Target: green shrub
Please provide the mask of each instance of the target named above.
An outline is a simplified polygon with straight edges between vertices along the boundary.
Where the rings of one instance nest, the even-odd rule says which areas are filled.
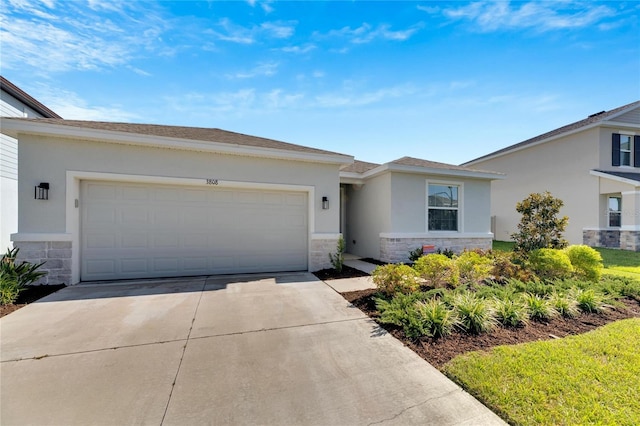
[[[416,339],[428,333],[423,327],[423,323],[416,309],[417,298],[415,294],[410,295],[399,293],[389,301],[380,298],[375,299],[376,307],[380,314],[379,321],[382,323],[391,324],[402,327],[403,331],[408,338]]]
[[[553,197],[548,191],[542,194],[538,193],[532,193],[524,200],[516,204],[516,211],[522,214],[517,233],[510,235],[515,242],[514,251],[521,254],[525,254],[536,249],[547,248],[566,248],[567,242],[562,235],[568,222],[568,217],[557,218],[559,211],[563,205],[563,201]]]
[[[341,273],[344,265],[344,260],[345,244],[344,237],[340,236],[337,243],[336,254],[329,253],[329,258],[336,272]]]
[[[414,268],[422,279],[424,279],[427,284],[436,287],[443,287],[447,285],[458,286],[459,278],[458,268],[453,260],[442,254],[428,254],[418,259],[414,265]]]
[[[372,279],[377,288],[383,293],[391,296],[397,293],[411,293],[416,291],[419,287],[419,277],[417,272],[409,266],[402,264],[389,264],[376,267],[372,273]]]
[[[461,328],[468,332],[476,334],[492,330],[497,323],[491,304],[487,300],[479,298],[472,294],[467,292],[456,296],[453,301],[453,305],[459,319]]]
[[[562,316],[571,318],[577,316],[580,312],[577,301],[573,293],[554,292],[550,296],[549,300],[554,309]]]
[[[429,335],[435,337],[443,337],[451,334],[455,328],[459,323],[455,312],[447,307],[445,303],[434,298],[426,302],[417,302],[415,306],[416,310],[422,321],[423,330]]]
[[[602,295],[596,292],[592,289],[583,290],[577,289],[574,294],[578,304],[579,309],[584,312],[589,313],[594,313],[601,312],[604,308],[604,303]]]
[[[490,277],[493,265],[492,264],[492,259],[485,254],[474,251],[465,251],[457,257],[454,257],[454,261],[459,271],[459,274],[462,281],[468,283],[475,283],[480,282]]]
[[[516,327],[527,324],[529,319],[529,313],[526,305],[519,300],[505,299],[495,299],[494,306],[496,319],[505,326]]]
[[[423,256],[423,251],[422,247],[419,247],[414,250],[411,250],[409,253],[409,258],[411,262],[416,262],[419,258]]]
[[[530,252],[528,258],[530,264],[532,269],[537,276],[543,279],[568,278],[573,271],[570,259],[564,251],[556,249],[546,248],[542,248]]]
[[[523,281],[528,281],[535,278],[534,274],[521,263],[517,263],[519,261],[513,252],[493,251],[491,255],[492,268],[490,273],[494,280],[503,281],[511,279],[517,279]]]
[[[591,247],[584,245],[573,245],[568,247],[564,250],[569,258],[575,274],[579,277],[594,282],[598,282],[602,274],[603,267],[603,261],[600,253]]]
[[[9,249],[0,259],[0,301],[3,305],[15,303],[20,293],[26,285],[32,284],[47,273],[37,271],[44,263],[32,264],[28,262],[23,262],[18,265],[15,260],[19,252],[18,248],[14,249]]]
[[[535,294],[525,294],[523,297],[523,301],[524,301],[528,309],[531,318],[538,320],[547,320],[557,316],[558,312],[553,306],[550,300]]]

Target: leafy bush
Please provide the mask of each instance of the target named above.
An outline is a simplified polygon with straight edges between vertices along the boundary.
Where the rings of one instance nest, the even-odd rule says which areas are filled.
[[[441,337],[450,335],[459,323],[455,312],[447,307],[445,303],[434,298],[426,302],[417,302],[415,308],[422,321],[423,330],[429,335],[435,337]]]
[[[20,249],[16,248],[10,249],[0,258],[0,302],[2,305],[15,303],[20,293],[26,285],[32,284],[47,273],[37,271],[44,263],[32,264],[28,262],[23,262],[17,266],[15,260]]]
[[[522,297],[528,309],[531,318],[538,320],[547,320],[557,316],[558,312],[553,306],[551,302],[547,299],[535,294],[526,294]]]
[[[409,253],[409,258],[411,262],[416,262],[419,258],[423,256],[423,251],[422,247],[419,247],[414,250],[411,250]]]
[[[559,210],[564,205],[563,201],[554,197],[548,191],[542,194],[538,193],[532,193],[525,199],[516,205],[516,211],[522,214],[517,233],[510,235],[515,242],[514,251],[524,254],[537,249],[546,248],[563,248],[567,246],[567,242],[562,235],[568,222],[567,216],[558,219]]]
[[[329,253],[329,257],[332,264],[336,272],[340,273],[343,269],[344,261],[345,244],[344,237],[340,236],[337,243],[337,248],[335,254]]]
[[[556,249],[542,248],[530,252],[528,258],[532,269],[536,275],[543,279],[568,278],[573,271],[570,259],[564,251]]]
[[[389,264],[376,267],[372,273],[372,280],[378,289],[385,294],[389,295],[393,295],[397,293],[411,293],[416,291],[419,287],[419,277],[417,272],[409,266],[402,264]]]
[[[480,282],[490,277],[493,266],[492,261],[486,254],[473,251],[465,251],[461,254],[453,259],[459,271],[460,277],[463,282],[471,283]]]
[[[491,274],[495,280],[504,281],[511,279],[516,279],[524,281],[527,281],[535,278],[534,274],[522,264],[522,260],[517,258],[513,252],[493,251],[491,255],[492,265]]]
[[[570,293],[555,292],[550,295],[549,300],[554,309],[562,316],[571,318],[576,316],[580,313],[580,309],[578,307],[578,303],[574,295],[570,291]]]
[[[577,289],[574,294],[578,304],[579,309],[584,312],[590,313],[594,313],[601,312],[604,308],[604,304],[602,296],[598,293],[596,293],[593,289],[589,289],[585,290]]]
[[[579,277],[594,282],[598,282],[602,274],[603,266],[603,261],[600,253],[591,247],[584,245],[571,245],[564,250],[568,257],[574,269],[574,273]]]
[[[496,326],[497,322],[492,307],[488,301],[477,297],[472,294],[468,293],[461,294],[454,298],[453,305],[459,319],[461,327],[468,332],[476,334],[492,330]]]
[[[507,299],[495,299],[494,306],[496,319],[505,326],[516,327],[526,325],[529,319],[529,313],[526,305],[519,300]]]
[[[450,249],[446,248],[444,249],[438,249],[436,252],[436,254],[441,254],[451,259],[455,256],[455,252]]]
[[[459,277],[458,268],[453,260],[442,254],[428,254],[418,259],[414,265],[414,269],[416,270],[420,277],[424,279],[426,283],[434,287],[443,287],[448,284],[454,287],[459,283]]]

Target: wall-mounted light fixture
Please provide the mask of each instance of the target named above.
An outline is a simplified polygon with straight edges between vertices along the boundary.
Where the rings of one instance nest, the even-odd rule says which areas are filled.
[[[38,186],[35,187],[35,196],[34,194],[35,199],[40,200],[48,200],[48,195],[50,186],[49,183],[45,182],[41,182]]]
[[[325,209],[329,209],[329,201],[327,196],[323,196],[322,199],[322,209],[327,210]]]

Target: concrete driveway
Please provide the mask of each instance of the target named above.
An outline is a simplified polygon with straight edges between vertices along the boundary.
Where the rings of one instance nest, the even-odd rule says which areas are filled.
[[[307,272],[261,276],[210,277],[77,286],[68,288],[0,319],[1,346],[0,423],[4,425],[111,425],[146,424],[154,425],[227,424],[329,425],[416,424],[454,425],[469,424],[504,424],[494,414],[381,329],[324,283]]]

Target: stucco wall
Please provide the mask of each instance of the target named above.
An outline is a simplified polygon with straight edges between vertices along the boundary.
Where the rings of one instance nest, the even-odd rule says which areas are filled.
[[[128,145],[47,138],[29,135],[21,138],[19,147],[20,165],[19,176],[20,208],[19,233],[56,233],[65,232],[65,210],[66,172],[70,170],[151,176],[163,176],[204,180],[208,178],[233,181],[304,185],[315,186],[314,214],[314,233],[339,233],[339,184],[338,165],[227,155],[172,149],[153,148]],[[50,182],[49,201],[33,200],[33,188],[40,182]],[[330,210],[322,210],[320,199],[325,195],[333,202]]]
[[[600,166],[600,147],[601,133],[597,128],[584,131],[496,158],[474,163],[471,167],[501,172],[506,174],[506,179],[499,181],[493,181],[491,188],[491,214],[496,216],[496,240],[509,240],[511,234],[517,231],[517,225],[521,217],[515,210],[516,203],[522,200],[532,193],[550,191],[552,195],[563,200],[564,206],[559,214],[569,216],[569,222],[564,236],[573,244],[581,244],[583,240],[583,228],[598,226],[600,204],[598,178],[589,174],[589,171]]]
[[[364,257],[378,258],[380,250],[379,232],[390,229],[390,200],[391,178],[390,174],[384,174],[368,179],[364,185],[348,185],[346,191],[347,223],[345,237],[348,252]]]

